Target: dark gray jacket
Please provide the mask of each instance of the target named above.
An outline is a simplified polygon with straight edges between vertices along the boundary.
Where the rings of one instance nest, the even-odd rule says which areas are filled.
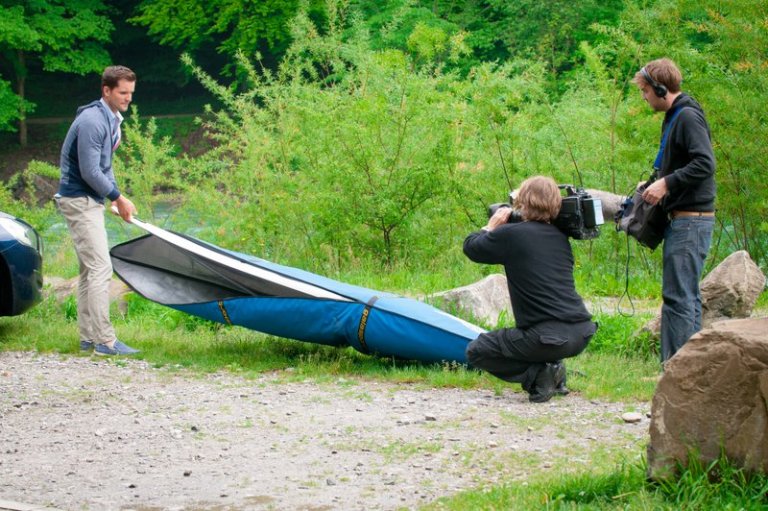
[[[666,180],[668,191],[663,203],[665,211],[670,212],[675,210],[711,212],[715,210],[716,187],[714,178],[716,165],[710,137],[710,130],[701,106],[691,97],[683,93],[675,99],[671,109],[667,112],[662,128],[662,135],[675,108],[682,109],[672,125],[660,166],[660,176]]]
[[[103,204],[105,197],[115,201],[120,195],[113,172],[112,163],[113,150],[112,141],[114,126],[112,122],[113,115],[99,99],[78,108],[75,120],[70,127],[62,147],[60,162],[61,175],[58,194],[65,197],[76,197],[89,196]]]

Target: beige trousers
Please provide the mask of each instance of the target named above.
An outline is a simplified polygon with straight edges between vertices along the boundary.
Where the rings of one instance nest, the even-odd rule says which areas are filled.
[[[79,262],[79,276],[77,296],[78,325],[81,341],[91,341],[97,344],[110,343],[117,338],[109,317],[109,286],[113,272],[110,258],[104,217],[105,207],[90,197],[57,197],[58,208],[66,220]]]

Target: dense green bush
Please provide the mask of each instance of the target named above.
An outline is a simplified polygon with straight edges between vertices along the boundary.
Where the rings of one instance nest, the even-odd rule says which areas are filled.
[[[768,83],[764,69],[765,30],[753,8],[739,12],[740,2],[711,4],[709,11],[681,0],[672,5],[654,4],[641,9],[630,2],[615,26],[595,26],[595,45],[582,44],[578,52],[585,64],[561,78],[542,62],[519,60],[481,63],[462,73],[447,70],[445,60],[462,52],[462,40],[432,36],[424,26],[413,32],[410,45],[387,47],[385,39],[369,32],[368,24],[336,7],[320,27],[301,11],[291,27],[293,41],[277,71],[271,72],[240,53],[237,66],[250,86],[244,90],[224,86],[186,60],[191,70],[225,107],[207,114],[204,125],[215,146],[204,155],[179,157],[171,141],[158,135],[156,123],[142,121],[135,111],[126,127],[126,143],[115,165],[124,187],[140,208],[142,217],[187,231],[226,247],[335,276],[359,273],[367,280],[386,269],[388,275],[441,275],[443,288],[465,283],[494,270],[465,262],[460,247],[465,234],[485,224],[487,204],[505,200],[508,191],[532,174],[549,174],[559,181],[625,194],[648,173],[659,137],[660,116],[651,112],[629,80],[644,61],[668,53],[684,68],[686,89],[700,100],[709,114],[720,168],[719,224],[709,267],[736,249],[745,248],[765,267],[765,194],[760,180],[765,159],[765,110],[761,106]],[[609,219],[597,241],[574,242],[579,287],[585,294],[619,295],[629,279],[632,292],[644,297],[658,295],[660,250],[650,254],[614,232]],[[551,80],[561,79],[558,95],[549,94]],[[682,25],[682,30],[656,30],[656,26]]]

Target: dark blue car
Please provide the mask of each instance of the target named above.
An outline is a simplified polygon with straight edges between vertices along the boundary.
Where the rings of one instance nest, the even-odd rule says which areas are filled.
[[[41,238],[32,226],[22,220],[0,211],[0,316],[12,316],[21,314],[36,304],[40,301],[43,281],[42,266],[43,243]]]

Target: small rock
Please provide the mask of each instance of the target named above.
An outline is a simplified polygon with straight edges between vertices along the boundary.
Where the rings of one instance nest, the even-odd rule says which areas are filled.
[[[625,413],[621,416],[622,420],[626,423],[638,423],[642,421],[643,417],[643,415],[639,413],[635,412],[628,412],[626,413]]]

